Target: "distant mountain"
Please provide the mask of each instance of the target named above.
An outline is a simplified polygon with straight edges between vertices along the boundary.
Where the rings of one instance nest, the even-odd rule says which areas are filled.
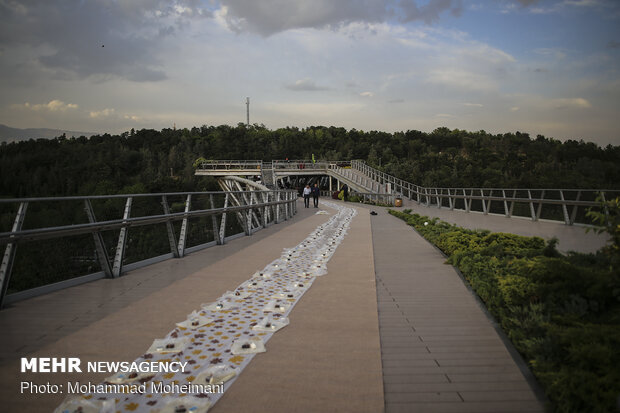
[[[43,128],[30,128],[24,129],[14,128],[1,124],[0,125],[0,142],[12,142],[43,138],[46,139],[51,139],[60,136],[64,133],[69,138],[73,136],[74,137],[84,136],[89,137],[96,134],[91,132],[83,132]]]

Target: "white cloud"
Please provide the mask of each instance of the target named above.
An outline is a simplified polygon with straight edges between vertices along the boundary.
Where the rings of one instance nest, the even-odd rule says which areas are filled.
[[[488,76],[476,72],[453,68],[445,69],[441,68],[433,71],[427,75],[426,79],[428,83],[440,85],[463,90],[482,91],[488,91],[497,89],[497,82]]]
[[[329,89],[326,87],[317,85],[315,81],[306,77],[305,79],[301,79],[296,81],[292,84],[285,85],[286,89],[297,91],[323,91]]]
[[[364,91],[366,92],[362,92],[358,94],[362,97],[366,97],[370,98],[374,96],[374,93],[369,91]]]
[[[559,60],[564,59],[567,55],[567,51],[563,49],[551,48],[538,48],[533,51],[536,53],[543,56],[550,56],[555,58]]]
[[[549,102],[554,107],[559,109],[568,108],[578,108],[583,109],[592,107],[591,103],[587,100],[583,98],[563,98],[559,99],[554,99]]]
[[[55,99],[45,104],[31,104],[27,102],[23,104],[11,105],[15,108],[20,108],[35,111],[66,112],[64,111],[78,109],[78,104],[66,103],[56,99]]]
[[[461,15],[463,9],[462,0],[335,0],[220,0],[219,10],[215,12],[216,17],[220,23],[224,21],[230,29],[236,32],[248,31],[267,36],[292,29],[307,28],[340,28],[352,23],[373,23],[384,22],[395,18],[404,23],[416,21],[423,21],[427,23],[437,22],[442,14],[449,12],[455,16]]]
[[[111,108],[107,108],[102,110],[96,111],[90,111],[89,113],[89,117],[94,119],[98,119],[107,118],[111,116],[115,115],[115,109]]]
[[[601,4],[601,2],[597,0],[566,0],[562,3],[569,6],[584,7],[590,7],[597,6]]]
[[[484,105],[479,103],[473,103],[467,102],[462,104],[465,106],[470,107],[484,107]]]

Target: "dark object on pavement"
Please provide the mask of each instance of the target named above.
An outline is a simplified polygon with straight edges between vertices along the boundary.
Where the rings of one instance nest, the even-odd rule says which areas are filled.
[[[373,211],[371,211],[370,214],[373,215],[378,215],[377,212]]]

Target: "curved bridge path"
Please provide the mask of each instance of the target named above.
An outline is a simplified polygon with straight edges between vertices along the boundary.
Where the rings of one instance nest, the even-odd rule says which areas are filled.
[[[375,208],[380,214],[372,217],[367,207],[345,204],[358,210],[346,235],[328,264],[328,275],[318,277],[289,314],[290,324],[266,342],[267,353],[258,353],[212,409],[213,413],[237,412],[543,412],[537,390],[492,323],[454,269],[444,263],[444,257],[403,222],[388,215],[384,208]],[[20,381],[31,381],[38,384],[74,381],[99,383],[109,374],[95,373],[20,373],[19,357],[80,357],[83,366],[87,361],[131,361],[143,354],[155,338],[164,337],[176,323],[185,319],[188,313],[232,290],[282,254],[282,250],[296,245],[336,211],[322,206],[331,215],[316,215],[317,208],[305,209],[300,202],[296,218],[219,246],[197,252],[177,260],[169,260],[133,271],[117,280],[104,279],[17,303],[0,312],[3,341],[0,356],[0,405],[13,411],[50,412],[62,402],[66,394],[19,394]]]

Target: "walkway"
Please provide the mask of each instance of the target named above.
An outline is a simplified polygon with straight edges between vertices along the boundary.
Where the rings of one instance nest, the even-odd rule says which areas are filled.
[[[328,275],[318,278],[289,314],[291,324],[268,340],[266,353],[257,355],[211,411],[218,413],[246,411],[292,412],[471,411],[543,411],[540,404],[490,322],[456,272],[444,263],[444,258],[410,228],[378,207],[379,216],[370,216],[368,208],[347,204],[359,209],[347,235],[328,264]],[[90,361],[131,361],[143,354],[154,338],[162,337],[191,311],[231,290],[297,243],[330,217],[300,206],[295,219],[260,231],[252,236],[236,239],[225,245],[193,253],[180,260],[169,260],[133,271],[118,280],[102,280],[21,302],[0,312],[0,322],[5,344],[0,362],[0,404],[16,411],[48,412],[54,409],[66,395],[19,395],[19,381],[62,383],[74,381],[99,383],[107,374],[88,373],[74,374],[19,374],[19,357],[80,357],[83,363]]]
[[[374,208],[380,213],[372,218],[372,234],[373,238],[386,409],[386,413],[397,412],[544,412],[542,406],[491,322],[452,266],[446,265],[443,255],[401,220],[389,215],[386,210]]]
[[[608,234],[598,234],[593,231],[586,232],[586,227],[578,224],[569,226],[559,222],[542,220],[534,222],[530,218],[522,217],[507,218],[503,216],[493,214],[485,215],[479,212],[451,211],[447,208],[427,207],[416,202],[405,199],[402,207],[412,209],[414,213],[431,217],[436,217],[444,221],[463,227],[473,229],[485,229],[495,232],[505,232],[527,236],[537,236],[547,240],[555,237],[559,240],[558,249],[563,252],[574,251],[589,253],[597,251],[607,243]]]

